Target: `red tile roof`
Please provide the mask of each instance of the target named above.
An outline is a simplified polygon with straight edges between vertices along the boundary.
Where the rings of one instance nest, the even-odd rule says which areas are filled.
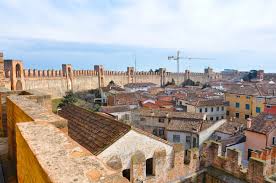
[[[272,114],[262,113],[256,117],[252,119],[252,124],[251,128],[250,128],[246,130],[251,131],[264,134],[268,134],[275,130],[276,126],[276,114]]]
[[[74,105],[66,105],[59,113],[60,116],[68,120],[68,132],[69,136],[91,152],[95,155],[98,155],[115,142],[121,137],[130,131],[131,126],[125,124],[107,117],[94,113]]]

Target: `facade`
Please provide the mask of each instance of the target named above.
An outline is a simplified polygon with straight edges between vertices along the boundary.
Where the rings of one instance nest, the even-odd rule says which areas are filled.
[[[207,120],[214,121],[216,121],[227,118],[226,117],[226,111],[225,104],[223,99],[200,99],[192,100],[182,99],[178,99],[177,102],[178,106],[179,106],[186,112],[202,113],[206,114]]]
[[[266,99],[269,98],[275,98],[276,96],[276,85],[274,84],[235,84],[237,85],[233,85],[229,88],[227,90],[225,94],[225,100],[228,104],[227,109],[227,116],[230,118],[235,119],[239,119],[245,121],[246,121],[247,118],[254,117],[258,116],[260,113],[264,112],[265,108]]]
[[[174,121],[184,121],[182,122],[194,120],[195,121],[202,121],[206,119],[206,115],[202,114],[187,113],[181,112],[166,111],[160,110],[138,109],[140,110],[136,110],[132,111],[132,125],[147,132],[162,138],[165,139],[166,137],[166,130],[170,123]]]
[[[216,130],[226,122],[226,120],[221,120],[216,122],[204,121],[172,121],[168,126],[166,129],[166,134],[167,138],[166,139],[170,142],[178,144],[182,144],[185,150],[187,150],[193,148],[197,148],[202,147],[203,143],[209,139],[215,131]]]
[[[272,114],[276,114],[276,98],[268,98],[270,99],[266,99],[264,111],[266,113]]]

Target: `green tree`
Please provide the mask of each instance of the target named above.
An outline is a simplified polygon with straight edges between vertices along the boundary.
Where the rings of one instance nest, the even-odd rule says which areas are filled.
[[[182,84],[182,86],[195,86],[196,83],[192,80],[190,79],[185,80]]]
[[[109,83],[109,85],[115,85],[115,83],[112,79]]]
[[[72,91],[68,91],[70,92],[67,92],[65,96],[63,98],[61,102],[58,106],[60,108],[61,108],[69,104],[73,104],[77,102],[77,97]]]

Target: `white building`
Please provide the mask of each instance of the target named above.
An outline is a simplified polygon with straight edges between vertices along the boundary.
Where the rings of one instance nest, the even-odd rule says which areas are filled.
[[[202,113],[206,114],[207,118],[207,120],[214,121],[216,121],[227,118],[226,117],[226,110],[224,104],[224,100],[222,99],[202,99],[192,100],[178,99],[177,101],[177,105],[179,106],[184,110],[182,111],[187,112]]]
[[[121,171],[124,177],[129,178],[132,158],[137,152],[143,152],[146,160],[146,164],[147,176],[153,176],[154,168],[153,162],[154,153],[160,149],[166,151],[166,159],[164,163],[165,169],[170,169],[171,163],[171,159],[173,155],[173,145],[170,143],[162,139],[141,130],[131,127],[131,126],[103,115],[97,114],[73,105],[69,105],[64,107],[59,114],[64,118],[68,120],[68,135],[77,142],[99,158],[110,167],[119,172]]]
[[[180,143],[184,145],[185,150],[196,147],[201,147],[204,141],[208,140],[217,129],[227,121],[225,120],[220,120],[214,123],[215,122],[199,120],[197,121],[184,121],[186,122],[180,121],[171,121],[166,130],[167,140],[170,142],[179,144]]]

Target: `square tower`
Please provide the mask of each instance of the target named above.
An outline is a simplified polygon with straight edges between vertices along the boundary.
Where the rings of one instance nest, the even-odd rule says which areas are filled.
[[[103,65],[94,65],[94,69],[98,74],[98,86],[99,88],[104,87],[104,69]]]

